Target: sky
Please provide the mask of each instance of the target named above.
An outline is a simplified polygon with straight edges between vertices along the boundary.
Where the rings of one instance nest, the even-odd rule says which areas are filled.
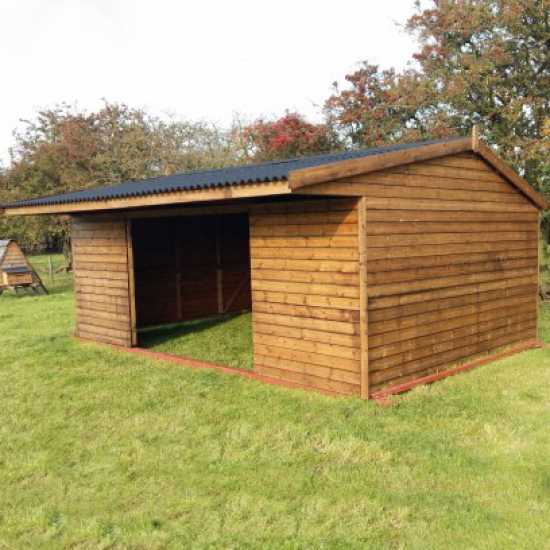
[[[187,119],[212,121],[222,126],[228,126],[236,113],[246,120],[281,115],[286,109],[299,111],[312,120],[320,119],[320,106],[330,94],[333,81],[343,82],[344,76],[367,59],[384,67],[404,68],[414,52],[413,40],[400,26],[413,11],[413,0],[388,0],[382,3],[370,0],[254,0],[0,0],[0,65],[2,77],[0,111],[0,162],[7,166],[9,148],[13,143],[13,130],[20,125],[20,120],[32,118],[39,109],[64,101],[88,110],[99,108],[103,98],[145,108],[157,115],[171,115]]]

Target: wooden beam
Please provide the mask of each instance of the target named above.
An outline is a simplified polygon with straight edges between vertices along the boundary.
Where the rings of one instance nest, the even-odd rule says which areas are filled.
[[[221,218],[217,217],[215,220],[216,226],[215,240],[216,254],[216,277],[217,299],[217,305],[218,313],[221,314],[224,312],[223,297],[223,269],[222,265],[221,234]]]
[[[306,186],[385,169],[444,156],[472,150],[471,138],[464,138],[442,143],[428,145],[359,158],[336,162],[306,169],[291,171],[289,175],[290,188],[294,191]]]
[[[545,198],[532,187],[525,179],[520,176],[506,163],[502,160],[485,144],[478,142],[476,153],[478,154],[505,178],[517,188],[538,207],[544,210],[548,208],[548,203]]]
[[[181,274],[182,263],[181,246],[179,237],[179,233],[177,230],[177,220],[173,220],[172,224],[176,226],[172,228],[173,243],[174,247],[175,265],[176,298],[177,317],[180,322],[183,318],[182,282],[182,272]]]
[[[5,209],[5,216],[72,213],[81,212],[91,212],[160,206],[164,206],[176,204],[197,203],[232,199],[249,198],[290,194],[291,191],[288,182],[284,181],[244,184],[229,187],[182,191],[135,197],[93,201],[86,201],[75,203],[53,205],[9,207]]]
[[[136,303],[135,298],[135,282],[134,259],[132,233],[132,224],[131,220],[126,220],[126,230],[127,252],[128,278],[129,300],[130,329],[131,337],[131,346],[135,346],[138,344],[137,337]]]
[[[130,210],[126,214],[129,219],[141,219],[146,218],[200,216],[206,215],[227,214],[245,214],[250,212],[251,206],[247,205],[232,203],[226,203],[224,204],[218,204],[210,206],[201,206],[189,205],[172,207],[140,209],[134,211]]]
[[[234,302],[238,297],[247,285],[250,286],[250,279],[249,274],[245,274],[244,278],[240,282],[228,300],[224,307],[223,313],[227,313],[230,309]]]
[[[541,240],[541,222],[542,216],[540,211],[539,213],[539,221],[537,231],[537,240],[538,244],[537,255],[537,272],[538,276],[536,292],[537,315],[536,322],[536,337],[538,340],[541,336],[540,329],[540,319],[541,291],[542,285],[541,262],[542,245]]]
[[[359,274],[360,318],[360,347],[361,399],[368,399],[370,391],[368,344],[368,303],[367,280],[367,200],[363,197],[358,200],[358,236],[359,258]]]

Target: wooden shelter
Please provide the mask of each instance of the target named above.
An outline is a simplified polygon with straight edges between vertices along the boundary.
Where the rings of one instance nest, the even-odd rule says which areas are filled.
[[[6,289],[10,289],[17,293],[21,289],[30,289],[36,292],[40,291],[47,293],[46,289],[38,275],[27,260],[25,255],[15,240],[10,239],[0,240],[0,294]]]
[[[384,387],[393,387],[441,371],[453,364],[508,345],[531,341],[537,334],[539,211],[547,206],[542,196],[474,136],[326,155],[233,168],[179,174],[63,195],[27,200],[5,206],[5,215],[64,214],[71,215],[77,313],[76,334],[84,338],[128,347],[138,345],[140,327],[249,308],[253,311],[254,369],[262,375],[314,388],[367,398]]]

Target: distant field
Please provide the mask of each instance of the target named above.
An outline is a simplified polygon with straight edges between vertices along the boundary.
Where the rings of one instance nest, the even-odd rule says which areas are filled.
[[[52,293],[48,296],[13,296],[6,292],[0,298],[0,548],[377,548],[547,548],[550,537],[550,350],[533,350],[409,393],[397,406],[386,408],[352,398],[336,398],[275,387],[214,372],[197,371],[120,353],[101,345],[80,343],[73,339],[73,295],[70,275],[47,276],[47,257],[31,258]],[[207,336],[225,325],[217,324],[200,331],[202,354],[222,340]],[[245,316],[231,319],[230,339],[244,336]],[[541,336],[550,341],[550,308],[544,306],[541,317]],[[151,345],[176,345],[168,339]]]
[[[65,292],[72,288],[73,284],[73,278],[71,273],[61,272],[55,274],[55,270],[65,265],[63,254],[43,254],[39,255],[30,256],[29,260],[34,268],[38,273],[49,292]],[[53,272],[53,278],[50,277],[49,263],[51,262]]]

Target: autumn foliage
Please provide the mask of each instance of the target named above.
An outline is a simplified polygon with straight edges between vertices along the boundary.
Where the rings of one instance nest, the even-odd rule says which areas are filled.
[[[335,139],[329,127],[325,124],[315,124],[308,122],[298,113],[287,113],[282,117],[276,120],[268,121],[261,119],[243,129],[243,138],[247,144],[247,151],[255,160],[269,160],[295,157],[329,151],[335,147]]]
[[[335,83],[333,95],[326,101],[325,108],[327,115],[345,143],[350,146],[368,147],[397,142],[411,142],[434,138],[441,138],[456,134],[457,129],[447,122],[446,118],[437,114],[433,108],[437,95],[430,83],[425,81],[421,74],[411,70],[399,74],[393,69],[381,70],[378,66],[365,62],[359,70],[345,77],[346,87],[341,89]]]
[[[424,10],[416,3],[416,13],[407,21],[406,29],[417,38],[419,48],[414,57],[416,65],[400,73],[392,69],[384,70],[367,62],[357,71],[347,76],[344,89],[336,88],[326,103],[327,114],[347,144],[353,146],[368,146],[382,143],[410,141],[468,133],[474,124],[479,124],[483,139],[498,150],[499,154],[511,162],[535,187],[550,195],[549,151],[550,98],[550,2],[546,0],[433,0]]]

